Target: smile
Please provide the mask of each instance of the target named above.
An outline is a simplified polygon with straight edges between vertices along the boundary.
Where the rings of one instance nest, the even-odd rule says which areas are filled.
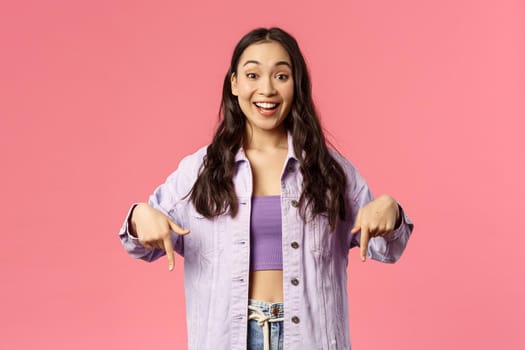
[[[254,102],[255,107],[256,107],[259,114],[265,117],[272,117],[276,115],[278,110],[278,108],[280,105],[280,103],[274,102]]]
[[[278,103],[264,102],[257,102],[253,103],[259,108],[263,109],[272,110],[278,107],[279,105]]]

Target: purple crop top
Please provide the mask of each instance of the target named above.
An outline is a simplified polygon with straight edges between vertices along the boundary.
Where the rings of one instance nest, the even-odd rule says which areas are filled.
[[[282,251],[282,221],[281,214],[280,195],[274,196],[253,196],[252,201],[250,231],[250,271],[265,270],[282,270],[283,266]]]

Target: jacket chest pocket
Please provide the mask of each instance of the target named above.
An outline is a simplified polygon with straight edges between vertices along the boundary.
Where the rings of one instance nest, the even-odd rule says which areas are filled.
[[[331,232],[328,220],[328,216],[324,214],[320,214],[307,226],[311,228],[307,233],[312,239],[310,246],[312,251],[315,255],[324,256],[331,254],[332,249],[331,248],[333,236],[333,232]]]
[[[184,245],[185,255],[188,253],[194,255],[199,255],[203,257],[210,258],[220,247],[219,235],[221,234],[221,227],[223,226],[223,222],[222,218],[209,219],[198,213],[192,213],[189,217],[188,228],[190,231],[189,235],[184,236]]]

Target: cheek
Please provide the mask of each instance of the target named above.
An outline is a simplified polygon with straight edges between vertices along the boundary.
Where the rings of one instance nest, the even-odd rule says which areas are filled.
[[[240,80],[238,84],[237,83],[237,88],[239,92],[240,95],[245,96],[249,96],[254,89],[253,83],[248,81]]]
[[[289,87],[288,85],[284,93],[285,94],[285,98],[290,104],[293,100],[294,94],[294,85],[292,84],[291,83]]]

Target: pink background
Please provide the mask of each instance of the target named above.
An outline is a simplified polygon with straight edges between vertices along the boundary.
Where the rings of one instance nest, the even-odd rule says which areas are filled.
[[[350,316],[354,349],[525,349],[522,327],[525,323],[524,283],[525,151],[525,7],[523,1],[397,0],[323,2],[293,1],[65,1],[41,1],[3,1],[0,6],[0,136],[1,181],[0,330],[2,349],[133,349],[160,348],[185,349],[186,336],[181,257],[177,257],[175,272],[169,274],[165,257],[153,265],[131,259],[124,251],[116,235],[131,201],[142,201],[175,168],[181,158],[209,141],[216,122],[222,81],[234,44],[247,31],[258,26],[281,26],[298,38],[312,73],[315,97],[324,125],[338,149],[357,165],[377,194],[388,193],[399,199],[417,225],[402,261],[395,265],[359,262],[357,250],[350,253]]]

